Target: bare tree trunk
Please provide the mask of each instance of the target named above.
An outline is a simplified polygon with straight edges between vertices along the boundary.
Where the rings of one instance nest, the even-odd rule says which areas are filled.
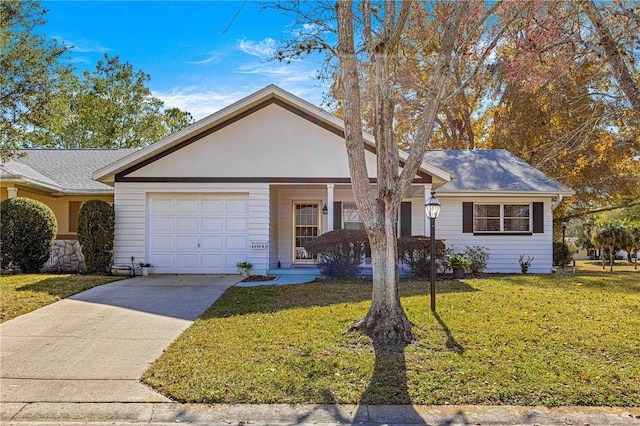
[[[613,268],[614,258],[615,257],[614,252],[614,246],[612,245],[611,244],[609,250],[609,254],[610,260],[609,258],[610,268],[610,272],[613,272]]]
[[[367,315],[352,326],[353,329],[359,329],[369,336],[378,344],[385,345],[389,344],[408,343],[412,341],[414,336],[411,330],[412,326],[405,313],[400,303],[398,288],[399,281],[397,271],[398,262],[397,257],[396,231],[394,221],[385,221],[385,227],[375,229],[369,232],[373,273],[373,279],[372,302]],[[387,211],[392,211],[390,205]]]
[[[384,22],[381,30],[372,28],[370,0],[363,0],[359,5],[363,14],[363,36],[368,57],[374,76],[374,134],[376,142],[377,168],[377,195],[371,188],[365,162],[358,63],[354,40],[353,15],[353,1],[339,0],[335,6],[338,26],[338,55],[340,62],[340,74],[344,99],[345,140],[348,154],[351,180],[356,203],[371,243],[373,275],[372,304],[366,316],[353,325],[351,329],[360,329],[377,344],[386,345],[412,342],[414,336],[411,330],[411,324],[401,306],[398,291],[397,248],[396,222],[400,203],[416,175],[432,133],[435,117],[449,71],[449,64],[466,2],[458,2],[444,32],[437,70],[433,77],[427,103],[420,121],[419,135],[400,176],[398,170],[400,166],[398,148],[393,128],[396,97],[394,84],[398,44],[412,7],[417,3],[413,0],[403,1],[398,12],[395,1],[384,2]]]

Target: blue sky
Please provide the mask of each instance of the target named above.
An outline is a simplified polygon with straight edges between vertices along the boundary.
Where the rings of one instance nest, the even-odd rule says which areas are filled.
[[[263,10],[260,4],[252,1],[197,1],[193,2],[155,1],[42,1],[49,11],[46,16],[48,22],[41,30],[50,37],[54,37],[73,47],[69,58],[79,70],[94,69],[96,63],[104,54],[117,55],[123,60],[151,75],[150,88],[169,107],[177,107],[190,112],[197,120],[269,84],[275,84],[319,106],[326,88],[315,77],[323,58],[309,58],[286,63],[266,61],[278,42],[296,30],[293,26],[293,18],[271,9]]]

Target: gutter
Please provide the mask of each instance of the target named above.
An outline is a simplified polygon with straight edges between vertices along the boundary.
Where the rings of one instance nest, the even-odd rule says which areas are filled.
[[[559,193],[558,196],[558,198],[552,203],[551,207],[552,211],[555,210],[562,201],[563,199],[563,195]]]

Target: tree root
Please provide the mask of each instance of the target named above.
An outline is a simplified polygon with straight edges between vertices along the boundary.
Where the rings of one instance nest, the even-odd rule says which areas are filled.
[[[409,320],[401,309],[400,312],[395,312],[392,314],[379,312],[375,313],[369,312],[365,317],[360,319],[350,326],[344,333],[359,331],[371,338],[374,345],[379,345],[383,346],[390,345],[404,345],[409,344],[416,338],[411,329],[413,325]]]

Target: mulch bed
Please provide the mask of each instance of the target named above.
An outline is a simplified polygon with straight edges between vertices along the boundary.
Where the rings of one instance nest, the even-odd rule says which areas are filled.
[[[265,282],[274,280],[277,277],[273,276],[255,275],[251,275],[239,282]]]

